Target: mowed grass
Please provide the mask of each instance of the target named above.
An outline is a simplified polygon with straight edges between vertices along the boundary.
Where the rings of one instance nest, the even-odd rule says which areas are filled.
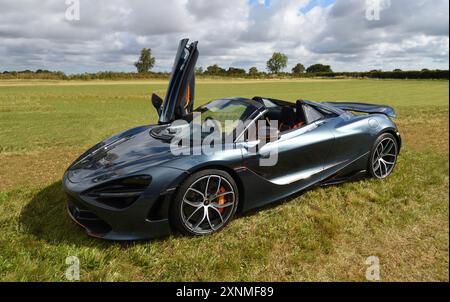
[[[1,81],[0,87],[0,281],[52,280],[64,282],[67,256],[77,256],[81,262],[81,281],[109,281],[124,280],[147,281],[324,281],[348,280],[364,281],[369,256],[379,256],[381,280],[431,280],[448,281],[449,254],[448,175],[449,124],[448,81],[346,80],[305,80],[301,81],[277,80],[250,81],[240,80],[200,80],[197,85],[197,104],[225,96],[251,97],[257,95],[293,100],[300,98],[322,101],[358,101],[389,104],[395,107],[399,117],[396,121],[403,135],[403,148],[394,174],[385,181],[370,179],[334,186],[311,189],[298,196],[237,218],[223,231],[207,237],[187,237],[173,236],[157,240],[128,243],[109,242],[87,237],[84,231],[70,221],[65,210],[66,198],[63,193],[60,180],[65,168],[84,150],[101,139],[127,128],[156,121],[156,114],[148,99],[152,91],[164,96],[166,85],[165,81],[108,82]]]

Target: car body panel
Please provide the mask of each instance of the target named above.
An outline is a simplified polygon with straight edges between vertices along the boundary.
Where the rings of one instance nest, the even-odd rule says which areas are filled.
[[[256,154],[250,154],[244,147],[244,165],[254,172],[275,184],[284,185],[296,182],[298,186],[306,186],[320,178],[323,171],[325,162],[334,140],[333,133],[324,125],[320,123],[313,123],[295,131],[281,135],[280,139],[262,146]],[[278,153],[278,158],[276,166],[264,166],[260,165],[261,159],[268,156],[275,149]]]
[[[66,177],[64,176],[63,185],[69,197],[69,212],[74,219],[73,214],[70,208],[74,206],[79,210],[86,210],[93,214],[108,225],[111,229],[104,232],[96,232],[94,227],[91,229],[88,221],[83,225],[91,235],[107,239],[122,240],[130,240],[159,237],[171,233],[166,211],[164,218],[154,220],[150,219],[149,213],[157,202],[168,202],[165,197],[169,197],[174,192],[170,190],[176,181],[186,178],[186,172],[178,169],[168,168],[151,168],[152,182],[148,189],[130,206],[125,209],[115,209],[99,203],[83,194],[86,190],[85,184],[74,184]]]

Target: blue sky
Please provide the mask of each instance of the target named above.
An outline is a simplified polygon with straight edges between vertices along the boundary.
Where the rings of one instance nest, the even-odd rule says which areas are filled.
[[[300,12],[305,13],[309,12],[310,10],[316,6],[322,7],[326,7],[334,3],[337,0],[310,0],[308,3],[300,8],[299,9]],[[270,1],[272,0],[249,0],[249,4],[252,5],[260,5],[263,3],[266,8],[270,9]]]
[[[300,11],[305,14],[306,13],[307,13],[312,9],[317,6],[322,7],[327,7],[333,4],[336,0],[310,0],[307,5],[303,6],[305,7],[300,8]]]

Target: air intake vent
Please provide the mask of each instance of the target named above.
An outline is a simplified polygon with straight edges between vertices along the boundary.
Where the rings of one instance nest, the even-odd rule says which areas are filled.
[[[122,209],[127,207],[136,201],[150,184],[151,180],[151,177],[147,175],[137,176],[112,181],[98,186],[84,193],[84,195],[98,202],[117,209]]]

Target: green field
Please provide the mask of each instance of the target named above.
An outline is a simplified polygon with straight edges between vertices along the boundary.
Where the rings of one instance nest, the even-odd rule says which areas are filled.
[[[223,231],[207,237],[186,237],[174,236],[152,241],[128,243],[108,242],[87,237],[83,230],[71,222],[66,213],[64,196],[60,180],[66,167],[85,149],[100,140],[124,129],[156,121],[156,114],[149,101],[150,94],[154,91],[163,96],[167,85],[165,81],[97,82],[0,81],[0,281],[56,280],[65,281],[66,256],[77,256],[81,261],[81,281],[108,281],[125,280],[148,281],[304,281],[365,280],[366,257],[379,256],[381,268],[381,280],[449,280],[449,214],[448,210],[449,168],[449,81],[375,80],[215,80],[200,80],[197,85],[196,105],[216,98],[230,96],[250,97],[260,95],[291,100],[301,98],[322,101],[357,101],[391,104],[398,113],[397,123],[403,136],[403,148],[394,174],[384,181],[372,179],[310,190],[293,199],[237,218]]]

